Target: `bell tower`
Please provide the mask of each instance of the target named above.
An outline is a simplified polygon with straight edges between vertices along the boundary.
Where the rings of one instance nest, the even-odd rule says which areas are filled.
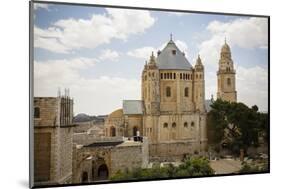
[[[221,49],[219,64],[219,68],[217,72],[217,96],[218,100],[219,98],[225,101],[234,102],[238,101],[237,100],[236,83],[236,74],[231,56],[231,51],[229,46],[226,42],[226,39],[225,42]]]
[[[155,56],[154,55],[152,51],[148,65],[146,62],[142,75],[142,99],[144,103],[145,111],[146,114],[157,115],[159,114],[160,104],[159,84],[159,70],[156,64]]]
[[[200,55],[198,55],[198,57],[196,61],[194,72],[194,81],[195,95],[194,93],[195,108],[196,110],[200,110],[201,112],[205,112],[205,89],[204,72],[204,67],[201,60]]]

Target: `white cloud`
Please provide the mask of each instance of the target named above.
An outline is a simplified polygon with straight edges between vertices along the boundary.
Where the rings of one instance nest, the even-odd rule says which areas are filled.
[[[107,50],[103,50],[99,58],[99,60],[103,61],[108,60],[113,61],[117,61],[120,55],[119,54],[117,51],[114,51],[110,49],[105,49]]]
[[[82,112],[92,114],[107,114],[122,106],[122,100],[127,99],[140,99],[140,80],[136,79],[128,79],[124,78],[103,76],[96,78],[88,78],[83,76],[80,71],[90,69],[94,66],[96,61],[95,59],[79,58],[64,60],[58,60],[39,62],[34,62],[34,96],[56,96],[58,88],[69,88],[71,97],[73,97],[75,105],[74,110],[76,114]]]
[[[207,30],[210,32],[211,36],[210,38],[202,42],[199,46],[199,53],[203,59],[207,66],[213,69],[218,63],[220,50],[224,42],[225,36],[228,44],[232,47],[237,46],[243,48],[267,48],[268,44],[266,43],[268,42],[267,19],[261,18],[250,18],[248,19],[237,19],[229,22],[225,22],[213,21],[207,26]]]
[[[49,5],[48,4],[40,3],[34,3],[34,10],[37,10],[41,8],[42,9],[50,10],[49,9]]]
[[[127,51],[127,55],[131,56],[136,58],[145,59],[147,60],[150,56],[153,51],[154,53],[158,50],[156,48],[147,46],[145,47],[143,47],[132,50],[128,52]]]
[[[149,46],[138,48],[127,52],[127,55],[133,57],[143,59],[149,59],[150,56],[153,50],[154,54],[156,54],[158,50],[163,50],[163,49],[167,44],[168,43],[164,43],[164,44],[158,46],[160,47],[155,47]],[[175,42],[178,48],[182,51],[187,55],[188,49],[188,48],[187,44],[183,41],[179,40],[176,40]]]
[[[267,46],[268,40],[268,30],[267,19],[265,18],[257,18],[251,17],[253,18],[246,19],[242,19],[242,18],[234,20],[230,22],[224,22],[214,21],[209,24],[207,28],[213,35],[217,35],[223,37],[227,37],[227,41],[234,46],[236,45],[243,48],[258,48]]]
[[[267,20],[262,18],[250,18],[246,19],[238,19],[228,22],[224,22],[214,21],[209,24],[206,29],[210,32],[210,37],[199,45],[199,53],[205,66],[206,82],[205,84],[206,88],[206,98],[210,98],[212,93],[216,97],[217,87],[217,81],[216,70],[217,72],[221,48],[224,43],[224,39],[226,36],[228,44],[232,47],[236,46],[240,48],[248,49],[255,48],[266,49],[268,45],[267,40],[268,33],[267,28]],[[238,66],[234,61],[236,72],[236,82],[238,101],[245,103],[249,106],[256,104],[263,110],[267,110],[267,101],[268,97],[267,92],[268,87],[267,78],[267,70],[258,66],[250,68],[246,68],[242,66]],[[236,55],[232,55],[234,60]]]
[[[236,69],[237,76],[236,77],[238,102],[239,101],[246,103],[249,106],[257,105],[261,111],[267,111],[268,109],[268,103],[267,105],[268,99],[268,70],[257,66],[249,68],[245,68],[240,66]]]
[[[107,44],[113,39],[120,39],[125,40],[131,35],[143,33],[155,23],[156,19],[152,17],[148,11],[140,10],[110,9],[106,9],[106,14],[93,14],[90,19],[65,19],[59,20],[46,29],[42,29],[35,26],[34,35],[35,35],[34,42],[36,47],[45,49],[53,52],[64,53],[68,53],[72,50],[83,48],[94,48],[102,44]]]
[[[172,16],[176,16],[180,17],[183,16],[190,15],[193,13],[183,12],[167,12],[168,14]]]

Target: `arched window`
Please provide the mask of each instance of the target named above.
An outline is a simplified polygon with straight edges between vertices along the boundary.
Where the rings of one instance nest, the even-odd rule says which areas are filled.
[[[161,79],[163,79],[163,73],[161,73]]]
[[[180,79],[182,79],[182,73],[180,73]]]
[[[192,127],[196,124],[192,121],[191,124]]]
[[[187,75],[188,81],[190,78],[190,74]]]
[[[171,96],[171,88],[170,87],[166,87],[166,96],[169,97]]]
[[[184,122],[184,127],[187,128],[188,127],[188,123],[186,122]]]
[[[145,75],[144,79],[145,77],[145,82],[147,80],[147,76]]]
[[[196,74],[196,79],[198,79],[198,74]]]
[[[183,78],[185,81],[186,77],[186,74],[183,74]]]
[[[170,73],[170,79],[172,79],[172,73]]]
[[[35,107],[34,110],[34,117],[36,118],[40,118],[40,108],[39,107]]]
[[[164,74],[164,79],[168,78],[167,77],[167,74],[165,72]]]
[[[176,128],[176,123],[174,121],[172,124],[172,128]]]
[[[184,91],[185,97],[188,97],[189,95],[189,88],[187,86]]]
[[[164,123],[163,126],[164,128],[168,128],[168,123]]]
[[[231,79],[229,78],[227,78],[227,85],[230,86],[231,84]]]
[[[174,73],[174,79],[176,79],[176,73]]]
[[[149,71],[148,74],[149,78],[151,75],[151,73]]]
[[[152,77],[154,77],[154,71],[152,74]]]

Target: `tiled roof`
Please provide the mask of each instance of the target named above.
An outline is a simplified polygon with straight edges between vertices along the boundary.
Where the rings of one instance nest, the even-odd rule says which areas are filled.
[[[170,40],[166,46],[160,53],[156,59],[156,63],[159,69],[167,69],[186,70],[191,70],[192,68],[192,66],[186,58],[184,54],[179,49],[176,45],[173,40]]]

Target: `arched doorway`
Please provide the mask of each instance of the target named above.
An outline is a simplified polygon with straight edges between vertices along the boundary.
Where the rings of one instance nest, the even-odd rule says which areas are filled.
[[[134,127],[133,128],[133,136],[137,136],[138,127],[136,126]]]
[[[83,184],[84,182],[88,182],[88,173],[87,172],[83,172],[82,176],[82,180]]]
[[[103,164],[99,166],[98,171],[98,180],[107,180],[108,178],[109,172],[108,174],[108,169],[106,165],[107,164]]]
[[[113,136],[111,137],[116,136],[116,131],[115,127],[112,126],[110,129],[110,136]]]

